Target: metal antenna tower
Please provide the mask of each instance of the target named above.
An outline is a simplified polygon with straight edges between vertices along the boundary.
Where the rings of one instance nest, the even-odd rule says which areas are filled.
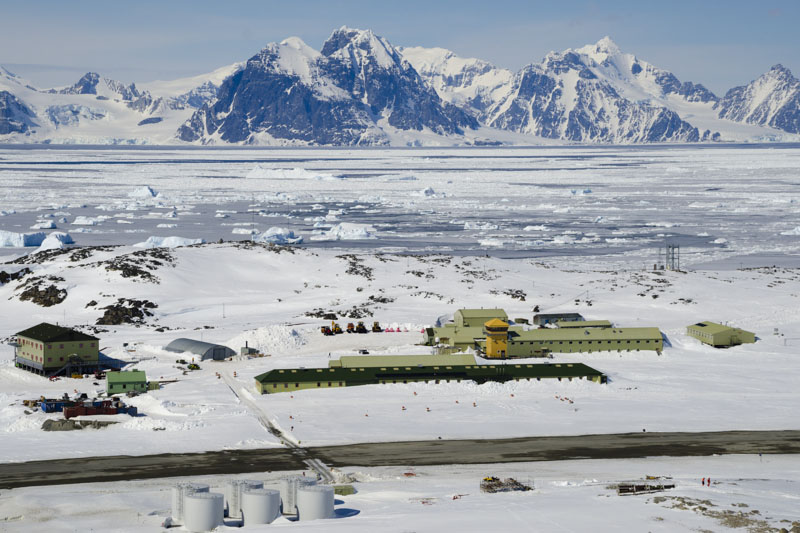
[[[667,270],[680,271],[680,249],[679,245],[671,244],[666,244],[666,259],[665,264]]]

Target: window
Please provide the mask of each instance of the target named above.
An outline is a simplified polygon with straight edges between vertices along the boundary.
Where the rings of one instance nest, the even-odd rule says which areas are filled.
[[[83,343],[80,343],[79,346],[79,348],[83,348]]]
[[[123,389],[126,389],[127,387],[126,383],[125,385],[124,383],[122,386]]]
[[[59,347],[60,349],[64,349],[64,344],[60,344]]]
[[[47,345],[47,349],[49,350],[52,349],[52,345]]]

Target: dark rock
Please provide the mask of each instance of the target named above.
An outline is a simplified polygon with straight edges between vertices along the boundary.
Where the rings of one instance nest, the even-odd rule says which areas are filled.
[[[153,316],[151,310],[158,307],[156,304],[147,300],[143,300],[120,298],[117,303],[104,307],[105,314],[95,322],[99,325],[141,324],[145,321],[147,317]]]
[[[20,301],[30,301],[35,304],[44,307],[50,307],[62,303],[66,298],[68,294],[66,290],[58,287],[53,283],[64,282],[63,278],[52,276],[47,276],[43,277],[38,277],[28,278],[22,286],[24,289],[18,297]]]

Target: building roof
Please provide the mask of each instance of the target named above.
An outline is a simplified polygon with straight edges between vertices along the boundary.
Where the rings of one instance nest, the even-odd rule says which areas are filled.
[[[17,333],[17,336],[29,338],[43,342],[67,342],[78,341],[99,340],[98,338],[72,329],[47,323],[41,323],[37,325]]]
[[[635,328],[549,328],[524,331],[513,336],[511,341],[559,341],[566,340],[570,341],[579,340],[630,340],[653,339],[662,340],[661,331],[656,327],[637,327]]]
[[[345,368],[359,368],[376,367],[399,366],[403,367],[425,365],[429,366],[438,365],[471,365],[475,364],[475,360],[474,356],[467,354],[459,354],[455,355],[399,355],[383,356],[379,355],[371,356],[343,356],[338,360],[329,361],[329,367],[334,368],[338,367]]]
[[[394,369],[390,367],[332,368],[274,369],[256,376],[255,380],[263,384],[298,382],[296,383],[343,381],[350,385],[371,384],[378,380],[429,379],[465,379],[479,382],[494,381],[501,381],[518,378],[596,377],[603,377],[603,373],[582,363],[566,363],[550,364],[453,365],[448,367],[442,366],[417,366]]]
[[[577,328],[598,327],[603,328],[612,326],[611,322],[607,320],[595,320],[589,321],[583,320],[585,321],[557,321],[556,323],[557,327],[562,328]]]
[[[695,330],[710,334],[715,334],[733,330],[737,330],[740,328],[734,328],[734,327],[708,321],[704,321],[688,326],[687,328],[695,329]]]
[[[178,338],[168,344],[165,348],[168,351],[180,353],[187,352],[193,353],[199,355],[203,355],[210,350],[213,350],[217,348],[224,348],[229,355],[228,356],[236,354],[233,350],[228,347],[223,345],[210,343],[186,338]]]
[[[490,320],[486,322],[485,321],[484,327],[499,328],[506,328],[510,325],[508,323],[504,321],[497,318],[494,318]]]
[[[482,308],[480,309],[459,309],[457,312],[461,314],[462,317],[469,318],[494,317],[507,317],[506,313],[503,309],[497,308],[488,308],[484,309]]]
[[[534,315],[534,319],[540,317],[549,319],[556,318],[578,318],[582,320],[584,319],[580,313],[570,312],[565,312],[563,313],[546,313],[538,314]]]
[[[114,383],[142,383],[146,382],[146,375],[145,371],[131,370],[132,371],[107,372],[106,375],[107,383],[111,384]]]

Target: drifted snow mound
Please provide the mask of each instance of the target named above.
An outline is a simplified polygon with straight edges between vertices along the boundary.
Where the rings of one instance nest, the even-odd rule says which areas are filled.
[[[303,238],[295,236],[294,232],[286,228],[276,227],[271,227],[259,236],[256,238],[256,242],[264,243],[285,244],[299,244],[303,242]]]
[[[333,227],[320,235],[312,237],[312,240],[350,240],[373,239],[378,238],[374,235],[376,231],[372,226],[364,224],[350,223],[343,222]]]
[[[39,246],[43,243],[47,236],[45,232],[27,233],[29,234],[12,232],[0,230],[0,246],[5,247],[20,247]]]
[[[205,243],[204,239],[193,239],[174,236],[167,237],[151,236],[145,241],[133,245],[134,247],[143,248],[156,248],[161,247],[172,248],[197,244],[201,244]]]
[[[321,173],[300,168],[285,169],[275,168],[267,168],[257,165],[245,177],[249,179],[258,179],[307,180],[311,179],[320,180],[334,180],[342,178],[329,174]]]
[[[129,197],[136,198],[152,198],[157,197],[159,193],[150,187],[148,186],[143,186],[136,189],[128,194]]]
[[[39,247],[37,251],[41,251],[58,249],[62,249],[67,246],[65,245],[74,244],[74,241],[68,233],[60,232],[53,232],[46,237]]]
[[[304,333],[288,326],[272,325],[244,332],[229,340],[225,344],[238,349],[246,345],[257,350],[262,353],[269,354],[277,354],[288,353],[306,344],[307,341]]]

